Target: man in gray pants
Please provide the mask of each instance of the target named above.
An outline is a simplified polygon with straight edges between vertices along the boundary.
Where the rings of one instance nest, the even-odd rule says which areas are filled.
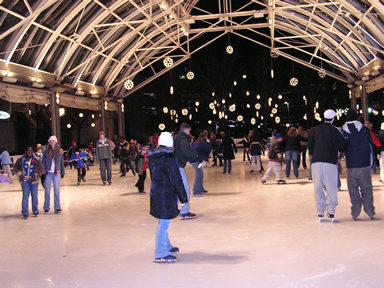
[[[372,138],[369,129],[356,119],[358,119],[358,113],[352,109],[347,112],[347,123],[342,126],[343,131],[342,131],[348,142],[347,148],[345,152],[347,171],[347,184],[352,206],[351,211],[352,217],[355,221],[360,214],[362,206],[363,205],[365,213],[373,220],[375,213],[375,209],[373,203],[373,197],[371,173],[371,167],[374,162],[374,148]]]
[[[332,124],[336,115],[334,110],[329,109],[324,112],[324,124],[317,126],[313,131],[309,139],[308,146],[309,154],[312,155],[312,162],[311,167],[317,207],[317,212],[320,223],[322,220],[327,209],[328,216],[333,223],[336,208],[338,204],[337,190],[337,170],[338,152],[344,152],[346,148],[347,142],[339,130],[334,126]],[[327,193],[327,197],[325,195],[324,187]]]
[[[103,130],[99,132],[100,138],[96,143],[96,161],[99,161],[100,165],[100,172],[103,183],[104,186],[108,180],[109,185],[113,184],[112,183],[111,178],[111,169],[112,151],[109,140],[105,138],[105,134]],[[107,176],[106,173],[106,169],[107,171]]]

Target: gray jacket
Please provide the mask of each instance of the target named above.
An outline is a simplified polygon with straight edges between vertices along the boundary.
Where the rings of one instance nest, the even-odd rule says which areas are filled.
[[[106,138],[104,143],[99,139],[96,143],[96,161],[107,159],[111,160],[112,158],[112,152],[109,140],[107,139]]]

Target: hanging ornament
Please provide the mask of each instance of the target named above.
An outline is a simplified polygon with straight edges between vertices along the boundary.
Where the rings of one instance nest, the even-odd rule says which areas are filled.
[[[212,124],[212,121],[210,120],[208,120],[208,124]]]
[[[270,51],[270,55],[271,57],[276,59],[279,55],[277,51],[278,50],[274,50],[274,49]]]
[[[233,54],[234,50],[232,46],[230,45],[229,44],[226,48],[226,52],[229,54]]]
[[[251,118],[251,124],[254,125],[256,124],[256,119],[255,118]]]
[[[171,84],[170,89],[170,94],[173,95],[174,93],[174,88]]]
[[[187,74],[187,79],[190,80],[194,79],[194,73],[191,71],[190,70]]]
[[[255,107],[258,111],[261,107],[261,104],[260,103],[256,103],[255,106]]]
[[[133,88],[134,86],[134,82],[131,80],[129,79],[125,81],[124,85],[125,89],[129,90]]]
[[[319,77],[323,79],[326,77],[326,72],[322,67],[318,72]]]
[[[271,112],[274,114],[278,113],[277,112],[277,109],[275,108],[273,108]]]
[[[209,105],[209,108],[213,110],[215,107],[215,105],[212,101]]]
[[[163,113],[166,114],[168,113],[169,109],[167,107],[163,107]]]
[[[170,68],[173,64],[174,63],[172,58],[168,57],[166,57],[163,61],[164,66],[168,68]]]
[[[275,70],[271,69],[271,77],[273,80],[274,76],[274,71]]]
[[[275,117],[275,121],[277,124],[280,123],[280,117],[276,116],[278,117]]]
[[[236,106],[237,105],[233,104],[229,107],[229,111],[232,112],[234,112],[236,110]]]
[[[187,114],[188,116],[188,111],[185,107],[183,110],[182,108],[182,115],[186,116]]]
[[[250,108],[250,104],[247,104],[246,107],[249,108]]]
[[[238,115],[237,118],[238,121],[243,121],[243,116],[242,115]]]
[[[199,101],[196,101],[195,104],[196,108],[197,107],[200,105]]]
[[[166,124],[160,123],[158,127],[159,129],[159,130],[163,131],[165,129],[165,125]]]
[[[298,79],[294,77],[293,76],[290,80],[290,84],[291,86],[295,86],[298,85]]]

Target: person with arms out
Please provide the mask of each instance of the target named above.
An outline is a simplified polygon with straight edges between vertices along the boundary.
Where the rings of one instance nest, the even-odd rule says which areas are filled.
[[[167,132],[162,132],[158,141],[158,148],[149,152],[149,166],[151,179],[150,198],[150,214],[159,220],[156,235],[155,262],[160,263],[169,263],[176,262],[176,258],[172,253],[179,252],[179,248],[172,245],[169,239],[168,230],[172,219],[177,217],[179,213],[178,206],[178,199],[184,206],[188,199],[182,178],[180,172],[181,170],[175,157],[175,154],[172,148],[173,144],[173,139],[171,133]]]
[[[110,147],[110,143],[108,139],[106,139],[104,131],[100,131],[99,134],[100,138],[99,139],[96,143],[96,159],[100,164],[100,172],[103,184],[104,186],[108,180],[109,185],[113,184],[111,180],[112,176],[111,169],[112,151]]]
[[[48,213],[50,209],[50,197],[51,183],[53,183],[54,191],[54,210],[56,214],[60,214],[62,210],[60,204],[60,178],[63,178],[65,174],[64,166],[64,162],[63,155],[59,146],[56,136],[51,136],[48,140],[48,146],[44,153],[42,160],[46,176],[44,185],[45,193],[44,212]]]
[[[356,119],[358,119],[358,115],[356,111],[351,108],[347,113],[346,117],[348,122],[342,126],[342,131],[344,136],[348,142],[345,154],[347,173],[347,184],[352,206],[351,211],[352,218],[355,220],[360,216],[362,205],[366,214],[372,219],[374,219],[375,211],[373,203],[373,197],[371,173],[371,166],[374,165],[374,146],[369,129]]]
[[[273,135],[274,139],[274,140],[269,149],[268,156],[269,159],[268,168],[261,181],[262,184],[265,184],[268,179],[271,172],[273,172],[277,181],[277,184],[283,184],[287,183],[283,180],[282,181],[281,172],[282,164],[283,160],[282,143],[283,139],[280,133],[276,133]]]
[[[74,162],[77,170],[77,174],[78,176],[77,181],[77,185],[80,185],[81,181],[86,182],[85,178],[86,174],[86,166],[85,161],[91,156],[87,153],[83,152],[81,152],[78,148],[68,161],[69,163]]]
[[[23,194],[22,201],[22,210],[21,212],[24,219],[27,219],[29,216],[28,201],[29,203],[29,195],[31,195],[32,201],[32,211],[35,216],[38,216],[39,212],[38,207],[38,186],[41,174],[44,174],[44,169],[42,164],[39,158],[34,155],[33,147],[28,147],[26,150],[25,155],[17,160],[14,166],[14,172],[19,178],[21,185]]]
[[[338,152],[344,152],[347,146],[347,141],[342,134],[336,127],[332,125],[336,116],[336,111],[329,109],[324,112],[324,124],[318,126],[313,129],[308,142],[308,147],[309,153],[312,157],[311,167],[315,196],[317,207],[317,212],[320,223],[322,220],[327,209],[329,219],[334,223],[334,217],[338,201],[337,193],[338,177],[337,167],[338,157]],[[327,192],[327,196],[325,196],[325,191]]]
[[[175,136],[174,143],[174,149],[180,172],[188,199],[188,203],[182,206],[180,211],[181,219],[184,220],[196,218],[196,214],[190,212],[190,207],[189,203],[190,195],[190,189],[187,176],[184,168],[188,162],[192,163],[198,162],[198,155],[195,150],[192,149],[191,144],[191,136],[190,138],[191,126],[187,123],[183,122],[180,127],[179,133]]]

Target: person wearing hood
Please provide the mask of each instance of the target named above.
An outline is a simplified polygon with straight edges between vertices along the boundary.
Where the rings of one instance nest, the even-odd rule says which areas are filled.
[[[347,184],[352,206],[351,211],[352,218],[355,220],[360,216],[362,205],[366,214],[372,219],[374,218],[375,210],[373,203],[373,197],[371,173],[370,173],[372,165],[374,165],[374,148],[369,129],[356,119],[358,119],[358,113],[351,108],[347,113],[346,117],[348,122],[342,126],[342,133],[348,142],[345,154],[347,173]]]
[[[14,172],[19,178],[21,185],[23,194],[22,201],[22,215],[25,220],[29,217],[28,201],[29,203],[29,195],[31,195],[32,201],[32,211],[35,216],[38,216],[39,212],[38,207],[38,187],[40,176],[44,173],[44,169],[42,164],[40,158],[35,156],[34,152],[32,147],[28,147],[25,152],[25,155],[17,160],[14,167]]]
[[[188,200],[178,163],[173,148],[173,138],[171,133],[167,132],[162,132],[158,140],[158,148],[148,153],[149,161],[148,161],[151,179],[150,198],[150,214],[159,220],[156,235],[155,262],[160,263],[169,263],[176,262],[176,258],[172,253],[179,252],[179,248],[173,246],[170,241],[168,235],[168,230],[171,220],[175,218],[179,215],[178,204],[178,198],[183,206]]]
[[[337,170],[338,152],[344,152],[347,145],[347,141],[343,136],[339,129],[332,125],[337,114],[334,110],[329,109],[324,112],[324,124],[320,125],[313,129],[308,142],[308,150],[310,155],[312,155],[311,168],[318,216],[320,223],[322,220],[327,209],[328,216],[334,223],[334,216],[338,202],[337,192],[338,190],[338,174]],[[326,190],[327,195],[324,194]]]

